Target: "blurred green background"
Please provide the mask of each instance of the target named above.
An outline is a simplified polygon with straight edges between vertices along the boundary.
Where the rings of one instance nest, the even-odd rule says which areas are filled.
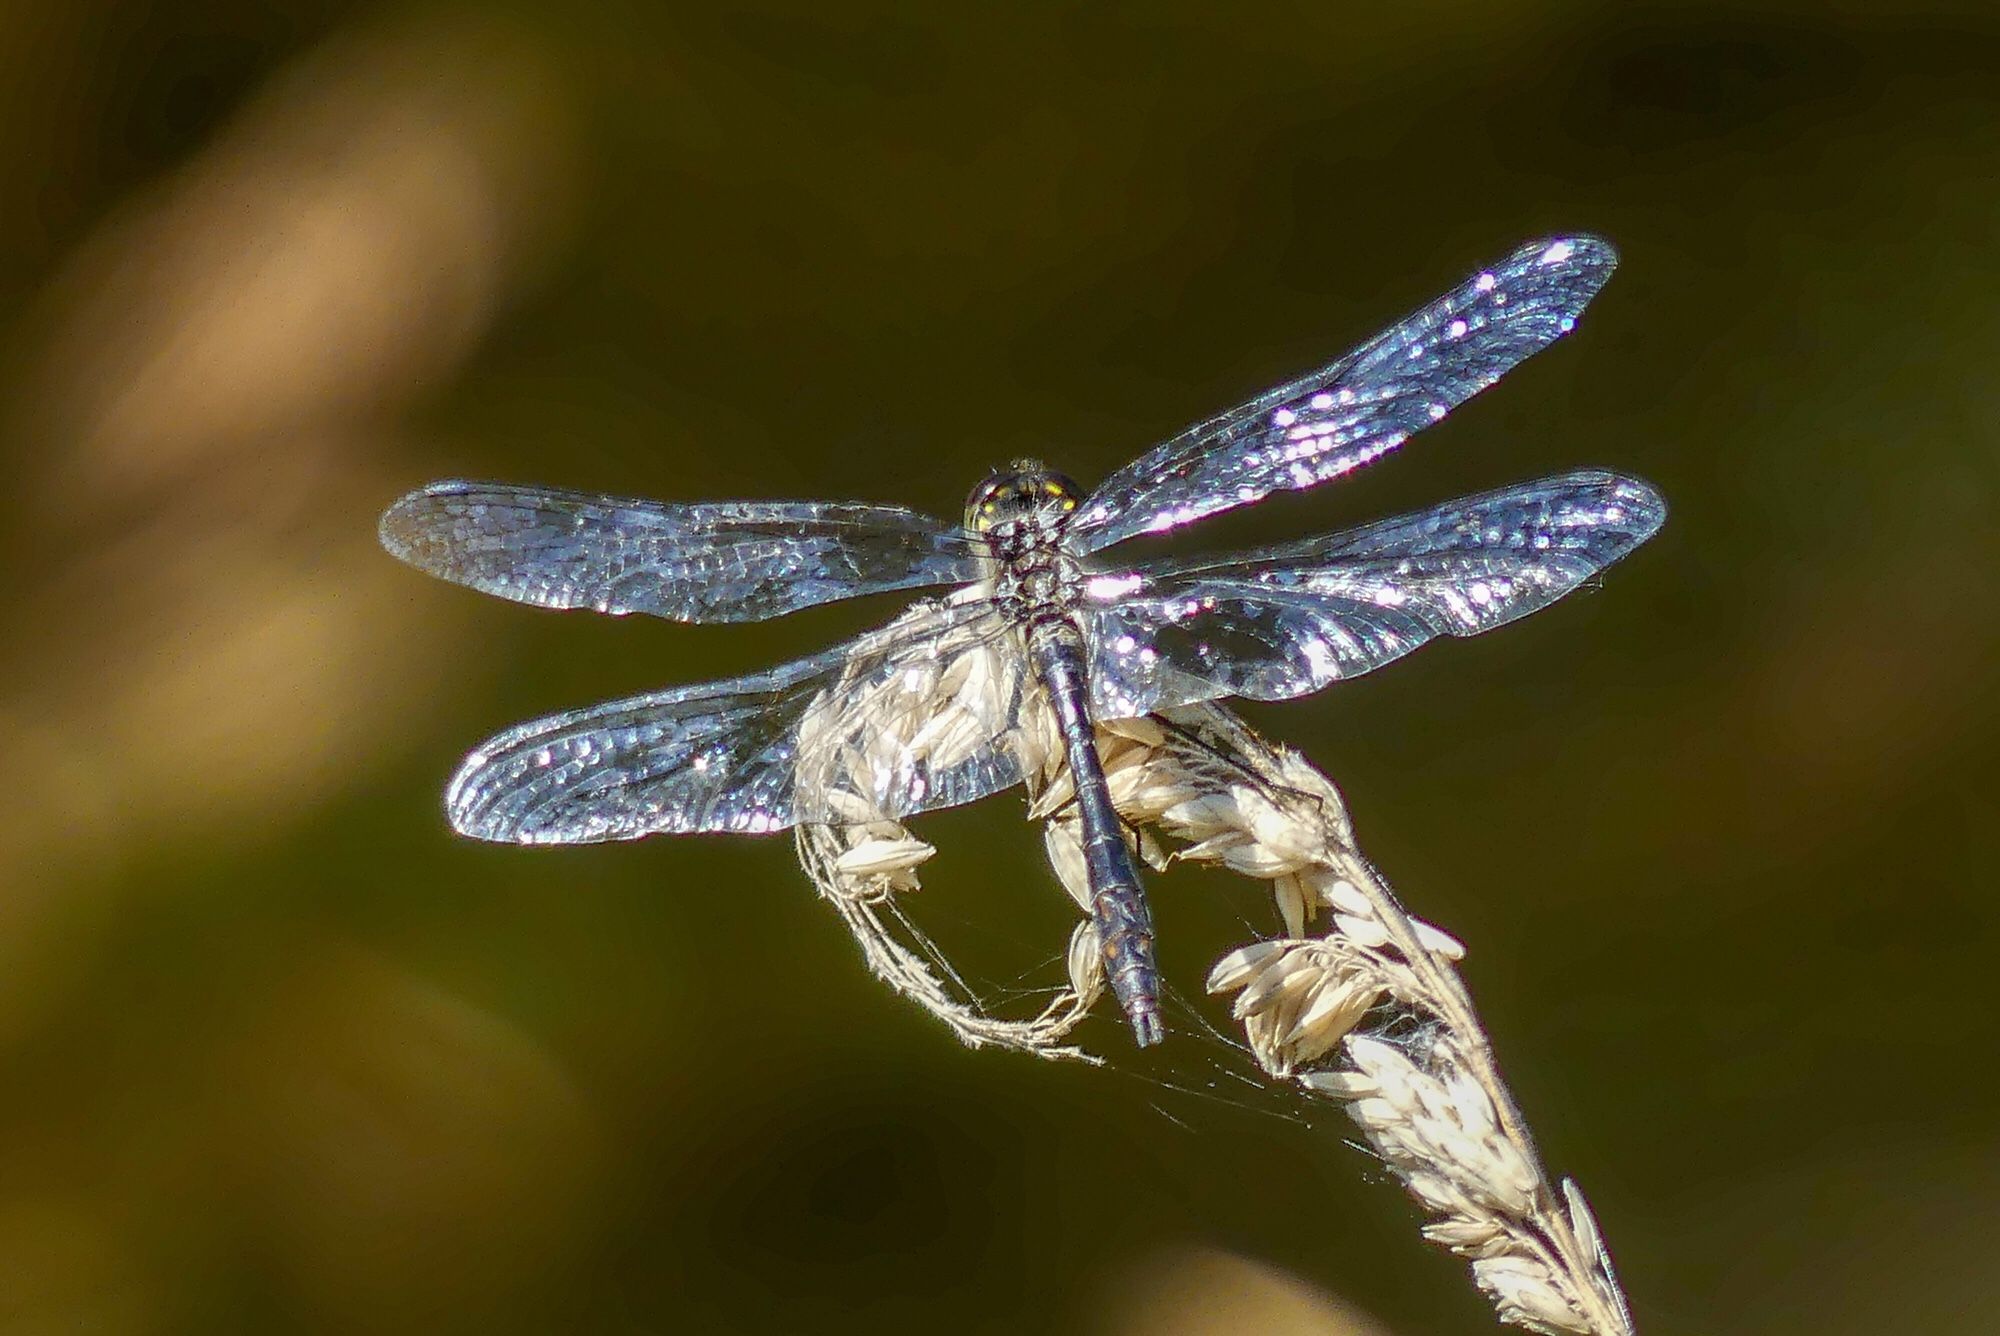
[[[1588,228],[1616,241],[1625,264],[1572,339],[1365,475],[1204,528],[1218,544],[1301,534],[1544,473],[1596,464],[1651,478],[1675,507],[1665,532],[1590,593],[1496,636],[1443,646],[1314,699],[1250,712],[1346,787],[1364,846],[1414,908],[1468,942],[1467,976],[1550,1163],[1589,1189],[1648,1333],[1993,1332],[2000,1293],[2000,1078],[1995,1077],[1996,413],[2000,413],[2000,17],[1990,4],[1008,6],[536,3],[473,7],[19,0],[0,21],[4,672],[0,762],[0,1331],[1486,1332],[1488,1310],[1335,1114],[1305,1125],[1278,1103],[1179,1095],[1153,1077],[972,1053],[872,981],[779,840],[679,839],[570,851],[474,847],[443,827],[439,787],[470,744],[530,714],[801,655],[894,611],[892,602],[713,630],[539,613],[424,580],[375,548],[374,517],[400,491],[438,476],[487,476],[671,498],[839,496],[952,512],[985,468],[1031,450],[1091,482],[1169,432],[1342,350],[1532,235]],[[942,849],[924,892],[945,936],[1046,983],[1070,916],[1012,797],[922,824]],[[1181,988],[1270,911],[1242,886],[1181,871],[1156,881],[1157,914]],[[1174,1082],[1233,1090],[1224,1049],[1184,1036]],[[1109,1014],[1085,1038],[1127,1051]]]

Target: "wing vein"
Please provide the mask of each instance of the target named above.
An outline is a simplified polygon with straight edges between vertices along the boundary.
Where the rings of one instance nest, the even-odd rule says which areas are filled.
[[[1439,419],[1568,331],[1616,266],[1615,250],[1597,237],[1580,236],[1540,241],[1523,247],[1340,359],[1163,442],[1107,479],[1086,502],[1071,527],[1080,551],[1095,551],[1138,534],[1165,530],[1260,499],[1274,491],[1311,487],[1365,465]]]
[[[508,484],[452,481],[433,484],[400,498],[381,518],[380,539],[392,555],[430,574],[515,601],[556,608],[585,608],[613,614],[641,613],[687,622],[748,622],[779,616],[814,605],[870,593],[965,582],[978,575],[977,555],[963,529],[900,507],[814,502],[739,502],[678,505]]]

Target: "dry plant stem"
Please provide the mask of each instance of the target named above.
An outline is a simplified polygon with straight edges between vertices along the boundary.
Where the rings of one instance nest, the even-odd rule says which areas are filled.
[[[936,852],[895,822],[860,820],[848,826],[800,826],[795,835],[801,863],[860,945],[871,972],[899,993],[942,1020],[969,1047],[997,1046],[1053,1059],[1072,1059],[1095,1063],[1102,1060],[1061,1041],[1086,1014],[1096,994],[1081,995],[1074,989],[1059,990],[1036,1015],[1016,1020],[996,1015],[953,971],[943,956],[899,910],[895,897],[920,889],[915,869]]]
[[[1115,802],[1150,863],[1206,861],[1271,883],[1286,932],[1227,952],[1209,976],[1210,992],[1231,993],[1251,1051],[1267,1073],[1344,1104],[1377,1153],[1433,1217],[1424,1235],[1471,1261],[1473,1277],[1503,1320],[1538,1332],[1630,1336],[1633,1322],[1594,1221],[1575,1184],[1548,1178],[1453,963],[1464,949],[1441,931],[1408,915],[1358,848],[1336,787],[1293,751],[1266,743],[1226,710],[1205,704],[1147,719],[1100,724],[1100,749]],[[1070,983],[1035,1016],[1011,1021],[994,1015],[895,907],[895,896],[916,888],[915,868],[935,851],[859,805],[852,826],[802,829],[798,845],[808,872],[850,925],[877,975],[942,1019],[969,1045],[997,1044],[1050,1057],[1089,1057],[1062,1041],[1103,990],[1096,940],[1086,917],[1069,943]],[[1045,712],[1030,700],[1022,758],[1052,864],[1085,915],[1089,901],[1061,749],[1047,745]],[[1329,920],[1321,935],[1307,935],[1309,923]]]

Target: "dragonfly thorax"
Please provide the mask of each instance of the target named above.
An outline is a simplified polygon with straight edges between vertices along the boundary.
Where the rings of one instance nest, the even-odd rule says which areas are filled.
[[[984,539],[993,564],[994,601],[1010,620],[1026,624],[1066,615],[1082,593],[1082,570],[1062,541],[1070,517],[1082,502],[1082,492],[1072,480],[1033,461],[1019,461],[1009,470],[994,474],[976,487],[966,503],[965,527]]]

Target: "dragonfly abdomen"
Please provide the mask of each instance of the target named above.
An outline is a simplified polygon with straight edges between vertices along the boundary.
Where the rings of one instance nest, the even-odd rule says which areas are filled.
[[[1097,749],[1088,706],[1089,693],[1080,632],[1071,621],[1052,618],[1033,625],[1028,639],[1034,669],[1049,693],[1072,774],[1095,926],[1105,971],[1141,1047],[1161,1042],[1165,1036],[1158,1005],[1159,980],[1148,901],[1111,797]]]

